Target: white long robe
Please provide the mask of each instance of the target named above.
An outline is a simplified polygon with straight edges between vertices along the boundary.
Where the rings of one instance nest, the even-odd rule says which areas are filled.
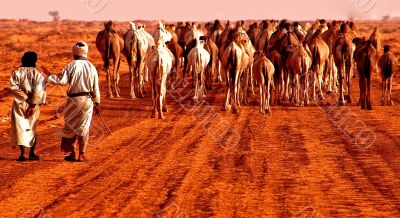
[[[67,65],[63,70],[61,76],[53,75],[48,76],[48,82],[51,84],[64,86],[69,85],[67,93],[72,94],[87,92],[93,94],[90,96],[68,97],[67,102],[63,111],[64,119],[65,122],[64,127],[61,132],[61,136],[67,138],[72,138],[76,136],[83,136],[88,135],[93,112],[93,102],[100,103],[100,91],[98,81],[98,74],[94,65],[87,60],[74,60]]]
[[[37,133],[36,128],[40,112],[40,104],[45,104],[46,95],[45,86],[46,86],[44,77],[38,70],[33,67],[20,67],[14,71],[10,79],[10,90],[14,100],[11,111],[12,129],[12,146],[14,147],[20,145],[27,147],[32,147],[36,140],[36,135]],[[25,114],[29,106],[27,101],[31,101],[31,103],[36,105],[31,116],[26,118]]]

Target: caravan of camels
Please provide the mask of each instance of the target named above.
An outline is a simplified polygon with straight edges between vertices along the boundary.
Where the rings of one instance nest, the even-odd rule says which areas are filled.
[[[122,37],[115,29],[112,21],[106,22],[102,31],[97,34],[96,45],[103,58],[108,84],[107,96],[111,98],[120,96],[119,85],[119,68],[123,54],[129,66],[130,90],[130,98],[145,97],[145,83],[150,81],[152,93],[153,106],[152,117],[164,118],[163,112],[167,111],[165,100],[167,91],[182,87],[186,78],[192,77],[193,102],[205,100],[207,90],[213,89],[213,82],[225,82],[225,99],[221,109],[237,113],[241,105],[247,105],[249,93],[254,94],[258,87],[260,95],[260,113],[271,113],[271,105],[288,101],[297,106],[306,106],[312,101],[323,100],[325,94],[338,93],[338,105],[354,102],[350,92],[351,78],[359,77],[360,98],[358,102],[362,109],[372,109],[371,100],[371,75],[375,72],[380,72],[382,79],[382,104],[393,104],[391,97],[391,87],[396,59],[390,50],[390,45],[381,46],[381,36],[377,27],[368,38],[360,37],[354,22],[316,20],[313,24],[307,23],[302,26],[299,22],[290,23],[286,20],[265,20],[260,23],[254,22],[247,29],[243,21],[233,23],[228,21],[224,26],[217,20],[213,23],[207,23],[203,29],[200,24],[190,22],[164,25],[160,20],[154,33],[148,33],[143,24],[131,22],[129,29]],[[110,70],[110,60],[114,69]],[[182,67],[181,76],[177,74]]]

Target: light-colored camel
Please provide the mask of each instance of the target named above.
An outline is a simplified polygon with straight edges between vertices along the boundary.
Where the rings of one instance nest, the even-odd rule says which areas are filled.
[[[251,85],[251,90],[254,95],[253,76],[252,67],[253,65],[255,49],[250,40],[250,38],[242,33],[242,34],[239,38],[239,44],[243,51],[243,55],[242,60],[240,76],[240,82],[241,86],[239,86],[240,92],[239,90],[240,101],[238,102],[240,107],[241,104],[246,105],[248,104],[248,96],[249,82]]]
[[[289,69],[291,73],[293,79],[292,84],[293,96],[294,102],[296,106],[301,106],[308,105],[309,103],[308,85],[309,85],[308,77],[309,71],[311,67],[312,61],[309,52],[307,52],[304,46],[308,46],[304,43],[304,45],[300,44],[294,48],[290,55],[288,60],[289,64]]]
[[[318,29],[312,38],[309,46],[312,53],[312,67],[313,71],[314,71],[312,75],[313,77],[313,99],[316,100],[316,86],[318,86],[320,99],[324,99],[323,90],[323,81],[324,75],[328,67],[329,61],[329,48],[327,44],[322,38],[322,30]]]
[[[371,93],[371,77],[373,72],[376,72],[376,56],[377,52],[375,46],[374,48],[373,43],[369,40],[363,40],[359,38],[352,39],[356,45],[356,49],[354,53],[354,59],[356,63],[357,69],[359,73],[360,100],[361,109],[365,109],[372,110]]]
[[[267,113],[271,114],[271,96],[272,90],[274,86],[274,80],[273,80],[275,68],[271,61],[267,59],[263,51],[257,51],[254,55],[253,71],[254,77],[257,82],[259,86],[260,96],[260,113],[263,114]]]
[[[390,50],[390,46],[385,44],[384,49],[384,54],[380,57],[379,62],[379,66],[381,74],[382,80],[382,94],[381,105],[385,105],[387,101],[389,104],[394,105],[393,101],[392,100],[392,92],[393,76],[395,71],[398,64],[398,62],[396,58],[392,52]]]
[[[146,59],[149,53],[149,49],[150,45],[146,35],[143,31],[136,29],[133,23],[131,21],[131,29],[127,31],[124,35],[124,40],[125,44],[124,48],[123,53],[126,57],[129,68],[130,76],[130,95],[131,99],[136,99],[135,89],[139,93],[139,97],[144,97],[144,89],[145,75],[145,71],[147,71],[145,67]]]
[[[165,25],[165,30],[166,30],[170,33],[172,38],[171,37],[171,41],[173,40],[177,42],[178,40],[178,35],[176,33],[176,25],[174,24],[167,24],[169,25]]]
[[[255,41],[255,44],[254,44],[257,50],[260,50],[264,52],[264,54],[266,54],[268,53],[269,41],[273,33],[274,33],[272,28],[269,23],[270,22],[268,22],[264,24],[264,29],[259,32],[256,37],[254,41]]]
[[[152,35],[155,42],[159,41],[160,40],[165,43],[166,43],[172,39],[172,34],[165,29],[165,25],[161,22],[163,21],[159,21],[157,25],[156,30],[154,31]]]
[[[151,81],[152,91],[153,108],[151,117],[154,118],[156,117],[156,112],[158,112],[159,119],[164,119],[163,111],[165,110],[166,84],[167,79],[168,75],[172,68],[173,62],[172,58],[165,45],[163,41],[159,40],[156,45],[156,47],[150,54],[146,62],[147,68],[148,66]]]
[[[194,95],[193,100],[196,102],[200,100],[201,101],[205,96],[205,71],[208,64],[210,60],[210,55],[204,48],[204,41],[202,40],[197,39],[196,42],[196,46],[189,52],[188,59],[188,68],[190,69],[194,84]]]
[[[119,71],[121,52],[124,47],[124,41],[114,29],[114,25],[111,21],[104,23],[105,29],[101,31],[97,34],[96,41],[96,47],[100,53],[101,53],[106,73],[107,82],[108,86],[108,91],[107,95],[110,99],[114,97],[113,90],[117,98],[120,96],[120,90],[118,85],[119,81]],[[112,59],[113,65],[113,71],[110,70],[110,59]]]
[[[185,45],[186,46],[191,42],[194,40],[197,40],[201,37],[199,36],[204,36],[204,33],[198,28],[199,24],[194,24],[191,29],[186,33],[184,37]]]

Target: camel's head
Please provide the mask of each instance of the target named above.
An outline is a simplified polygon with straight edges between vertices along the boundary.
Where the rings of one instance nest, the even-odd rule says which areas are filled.
[[[132,21],[130,22],[128,23],[130,23],[130,27],[132,30],[136,30],[137,28],[136,29],[136,24]]]
[[[106,30],[109,30],[114,28],[114,23],[110,20],[105,22],[104,21],[104,26]]]
[[[162,22],[161,20],[160,20],[157,25],[157,29],[164,29],[165,27],[165,26]]]

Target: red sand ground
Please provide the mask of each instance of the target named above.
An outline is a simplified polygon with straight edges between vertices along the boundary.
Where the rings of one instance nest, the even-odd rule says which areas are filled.
[[[144,99],[128,100],[128,87],[127,66],[124,58],[121,71],[122,99],[102,100],[103,114],[114,135],[107,134],[98,116],[94,117],[88,163],[68,163],[63,161],[63,155],[59,147],[60,138],[56,131],[62,126],[62,119],[53,119],[58,107],[64,101],[65,89],[52,86],[48,86],[48,104],[42,107],[38,151],[42,160],[38,162],[16,163],[19,150],[10,148],[10,124],[6,119],[12,99],[4,88],[8,87],[8,79],[13,69],[19,65],[19,57],[27,50],[36,50],[39,55],[39,65],[44,65],[58,73],[67,62],[71,60],[70,50],[73,43],[81,38],[90,44],[90,58],[100,72],[102,94],[105,93],[105,76],[100,57],[94,45],[96,34],[103,27],[99,21],[94,23],[65,21],[58,24],[8,21],[2,20],[0,24],[1,33],[0,38],[0,117],[0,217],[62,217],[111,217],[209,217],[359,217],[363,216],[396,217],[400,216],[400,126],[399,122],[400,108],[399,76],[396,75],[393,93],[396,106],[377,106],[381,97],[379,75],[374,75],[373,93],[374,111],[362,111],[354,104],[341,108],[330,107],[328,103],[336,102],[337,94],[327,95],[327,100],[319,104],[301,108],[292,107],[288,102],[285,106],[274,106],[272,116],[259,116],[258,111],[258,97],[251,97],[251,105],[242,107],[240,113],[236,115],[220,111],[223,100],[222,84],[214,84],[219,87],[208,94],[205,105],[196,106],[191,103],[188,89],[179,89],[168,96],[169,112],[165,121],[150,119],[151,102],[149,93]],[[386,43],[392,43],[396,56],[400,53],[399,35],[396,31],[400,26],[400,22],[364,22],[359,24],[361,32],[365,35],[369,34],[374,26],[380,26]],[[354,100],[358,99],[358,82],[354,78],[353,85]],[[119,23],[117,29],[126,29],[128,23]],[[363,129],[366,133],[360,137],[357,133]]]

